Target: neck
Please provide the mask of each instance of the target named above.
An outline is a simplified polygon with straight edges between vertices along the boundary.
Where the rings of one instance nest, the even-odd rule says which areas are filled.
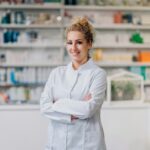
[[[75,70],[76,70],[82,65],[86,63],[89,59],[90,58],[88,58],[84,59],[84,60],[79,62],[75,61],[73,61],[72,66],[74,69]]]

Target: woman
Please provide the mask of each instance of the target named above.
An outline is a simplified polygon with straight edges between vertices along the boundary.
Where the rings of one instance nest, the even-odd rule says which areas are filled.
[[[100,119],[100,110],[104,99],[106,87],[106,72],[96,65],[89,56],[89,50],[92,46],[93,40],[93,28],[86,18],[76,18],[73,22],[66,30],[66,47],[69,55],[71,59],[71,63],[65,66],[58,67],[51,72],[41,97],[41,111],[46,117],[50,119],[49,130],[49,137],[47,146],[46,150],[106,150],[103,131]]]

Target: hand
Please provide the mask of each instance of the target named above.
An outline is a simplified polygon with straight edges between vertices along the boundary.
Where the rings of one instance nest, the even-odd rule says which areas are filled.
[[[86,95],[83,99],[86,101],[90,100],[92,97],[92,95],[90,93]],[[79,119],[79,118],[73,115],[71,115],[71,121]]]
[[[83,99],[86,101],[89,101],[92,97],[91,93],[87,94]]]
[[[71,115],[71,121],[79,119],[78,118],[78,117]]]
[[[54,103],[58,100],[56,99],[54,99],[53,102]]]

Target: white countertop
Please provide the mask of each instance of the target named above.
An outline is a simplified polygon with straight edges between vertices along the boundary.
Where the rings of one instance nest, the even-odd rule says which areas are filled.
[[[102,107],[102,111],[104,109],[144,109],[142,108],[146,109],[150,109],[150,102],[113,102],[109,103],[105,102],[104,103]],[[28,104],[10,105],[4,104],[6,105],[0,105],[0,111],[9,110],[7,111],[18,110],[38,110],[38,112],[40,108],[39,104]]]

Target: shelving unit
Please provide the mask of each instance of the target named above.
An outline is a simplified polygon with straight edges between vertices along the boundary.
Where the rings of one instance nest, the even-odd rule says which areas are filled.
[[[101,35],[99,39],[96,40],[93,46],[93,49],[100,49],[102,55],[105,54],[106,56],[115,52],[114,54],[115,56],[115,53],[120,53],[120,55],[125,55],[129,53],[130,53],[134,56],[138,54],[139,51],[150,51],[150,42],[138,43],[131,43],[130,40],[131,34],[135,33],[133,32],[138,32],[142,33],[142,37],[144,33],[149,33],[150,29],[150,24],[144,24],[144,19],[142,23],[143,24],[129,23],[114,23],[113,17],[116,12],[120,12],[123,14],[128,14],[132,15],[132,17],[144,15],[147,15],[149,11],[149,7],[137,6],[106,6],[64,6],[64,13],[65,11],[68,16],[79,16],[82,14],[88,17],[91,21],[93,24],[96,30],[96,37],[97,35]],[[109,60],[100,61],[96,63],[101,67],[106,69],[107,70],[111,69],[118,71],[118,69],[127,69],[133,67],[139,68],[144,67],[150,67],[150,62],[142,62],[130,60],[126,61],[121,61],[111,60],[107,59]],[[118,43],[118,38],[119,36],[119,39],[121,34],[123,35],[127,33],[129,37],[127,42],[127,35],[126,37],[126,41],[125,41],[121,39]],[[144,87],[148,87],[149,85],[149,81],[144,81]],[[101,39],[105,36],[105,33],[107,33],[105,40]],[[118,36],[116,38],[112,37],[112,35]],[[124,100],[122,103],[126,103]],[[130,100],[129,103],[133,103]],[[64,25],[67,26],[67,23]]]
[[[90,16],[91,12],[99,14],[97,16],[105,20],[105,16],[101,16],[106,13],[108,17],[118,11],[139,15],[145,13],[149,16],[150,6],[103,6],[64,6],[63,2],[66,0],[61,0],[61,3],[54,4],[31,4],[27,5],[23,4],[14,4],[8,5],[0,3],[0,23],[5,11],[11,11],[11,14],[16,11],[21,11],[25,13],[27,12],[27,16],[37,17],[39,13],[47,13],[58,16],[59,23],[40,24],[36,23],[29,23],[29,22],[21,24],[12,23],[8,24],[0,24],[0,109],[1,127],[0,129],[1,149],[14,150],[18,149],[23,150],[39,150],[44,149],[45,145],[48,122],[50,122],[40,115],[39,97],[49,73],[53,68],[62,65],[66,65],[68,62],[68,56],[65,49],[64,31],[71,17],[66,18],[65,13],[66,11],[72,14],[72,16],[82,14],[88,16],[90,20],[93,24],[96,30],[96,35],[104,35],[106,32],[109,35],[122,35],[126,33],[130,34],[136,31],[150,33],[150,24],[145,25],[129,24],[125,23],[119,24],[103,22],[92,22],[94,18],[97,20],[95,16]],[[107,148],[109,150],[113,149],[118,150],[149,150],[150,128],[150,96],[145,98],[145,101],[122,101],[110,102],[105,100],[102,106],[101,115],[106,140]],[[92,51],[99,48],[103,54],[117,54],[119,53],[123,55],[130,52],[135,55],[140,51],[150,51],[150,42],[141,44],[131,43],[125,41],[121,42],[101,39],[101,42],[94,43]],[[107,71],[113,70],[117,73],[119,69],[128,69],[132,67],[143,68],[150,68],[150,62],[128,61],[109,61],[97,61],[96,63]],[[38,33],[39,41],[13,42],[3,43],[1,34],[8,30],[11,31],[17,31],[21,34],[33,31]],[[14,89],[20,93],[24,94],[25,93],[32,92],[30,94],[20,95],[9,101],[4,101],[1,94],[9,94],[11,98]],[[16,74],[16,78],[17,82],[15,83],[11,81],[4,82],[6,76],[2,76],[6,73],[8,77],[10,71],[14,71]],[[145,93],[150,93],[150,80],[145,80],[144,85]],[[23,79],[30,79],[30,82],[23,82],[22,77],[20,78],[23,74],[28,76]],[[13,53],[17,57],[10,57]],[[36,75],[33,79],[32,73]],[[3,54],[7,54],[5,58]],[[24,72],[30,72],[28,73],[22,73]],[[20,92],[20,90],[26,92]]]
[[[33,104],[35,105],[35,103],[39,104],[39,100],[40,94],[47,79],[46,79],[51,69],[55,66],[62,64],[62,48],[62,34],[63,30],[61,18],[62,14],[62,4],[60,3],[52,4],[10,4],[12,5],[2,4],[0,6],[0,11],[2,15],[2,13],[12,12],[8,15],[11,15],[12,22],[0,24],[0,30],[4,35],[4,31],[15,31],[19,32],[19,36],[24,34],[26,41],[10,42],[4,43],[0,41],[0,50],[1,48],[0,54],[5,54],[9,61],[4,62],[3,59],[0,62],[0,69],[4,78],[10,78],[9,81],[7,80],[2,84],[0,84],[0,87],[2,95],[9,94],[11,98],[7,103],[11,105],[14,103],[16,105],[22,105],[26,107],[25,100],[29,108],[32,108]],[[16,12],[25,17],[25,22],[19,23],[15,23],[14,17]],[[16,92],[19,90],[22,95],[20,98],[14,99],[11,91]],[[54,61],[53,63],[54,55],[60,55],[56,59],[60,60],[57,65]],[[12,78],[11,74],[8,73],[14,71],[15,79],[18,83],[12,83],[14,82]],[[32,36],[38,36],[38,38],[33,39],[29,39],[29,35],[31,32]],[[22,77],[27,79],[22,80],[17,76],[22,76]],[[27,77],[32,76],[32,83]],[[1,95],[1,102],[5,103]],[[38,20],[43,18],[41,17],[45,17],[45,20]],[[28,75],[26,77],[23,77],[24,73]],[[14,54],[19,56],[13,56],[13,52]],[[1,18],[4,17],[4,13]],[[36,98],[34,99],[33,94]],[[16,17],[21,17],[20,15]],[[44,53],[46,55],[43,57]],[[21,59],[18,57],[21,56]],[[56,39],[58,39],[56,43]],[[18,59],[18,61],[14,61]],[[29,72],[27,71],[29,68]],[[41,80],[43,77],[43,81]]]
[[[0,68],[1,76],[0,80],[4,81],[0,84],[1,94],[0,99],[0,103],[8,105],[10,110],[13,103],[16,107],[12,109],[22,109],[23,106],[26,109],[32,109],[35,104],[39,104],[40,93],[41,93],[44,85],[47,79],[46,79],[51,69],[59,64],[62,64],[62,56],[60,57],[62,54],[62,39],[63,35],[62,34],[63,30],[61,18],[62,14],[62,3],[56,4],[34,4],[28,5],[22,4],[0,5],[0,13],[4,12],[5,14],[10,11],[11,15],[12,22],[0,24],[0,30],[3,35],[5,31],[15,31],[19,32],[19,36],[22,35],[26,38],[26,42],[19,39],[17,42],[9,42],[5,43],[1,41],[0,44],[0,54],[5,56],[6,58],[0,60]],[[15,23],[13,18],[16,12],[25,17],[26,22],[19,23]],[[53,55],[60,55],[56,59],[60,60],[60,62],[56,63],[50,60],[55,56]],[[49,20],[38,20],[41,16]],[[9,95],[10,99],[3,99]],[[12,71],[15,76],[15,79],[13,79]],[[18,92],[21,93],[20,100]],[[31,34],[31,39],[29,39],[29,34]],[[4,15],[4,13],[1,18],[1,22]],[[35,35],[38,38],[34,38]],[[25,75],[26,73],[26,77],[22,77]],[[16,93],[14,96],[13,92]],[[56,39],[58,39],[56,43]]]
[[[11,30],[16,30],[20,32],[20,34],[31,31],[39,32],[39,35],[43,34],[44,36],[40,38],[45,40],[45,42],[39,40],[36,42],[22,42],[6,43],[0,42],[0,54],[2,54],[11,51],[16,53],[21,51],[27,53],[26,58],[32,54],[40,52],[40,55],[44,54],[48,54],[49,59],[47,62],[42,60],[48,59],[46,56],[39,60],[32,63],[32,61],[16,62],[0,62],[0,69],[4,69],[25,68],[35,68],[35,69],[39,68],[44,69],[48,68],[52,69],[54,67],[61,65],[66,65],[68,56],[66,55],[64,41],[64,31],[68,22],[71,18],[67,18],[64,13],[68,12],[72,16],[84,14],[82,15],[86,15],[91,19],[91,14],[95,13],[96,15],[92,18],[100,17],[99,15],[106,13],[106,17],[113,17],[113,13],[120,11],[124,13],[128,13],[133,14],[140,15],[144,13],[148,14],[150,10],[150,7],[135,6],[137,7],[131,6],[133,7],[125,6],[92,6],[67,6],[63,5],[63,0],[61,3],[53,4],[39,4],[33,5],[35,4],[30,5],[20,4],[15,5],[15,4],[8,5],[4,4],[0,5],[0,12],[5,12],[8,10],[14,12],[18,10],[23,12],[30,16],[33,11],[34,15],[32,17],[42,12],[50,13],[54,14],[58,22],[46,24],[31,23],[17,24],[13,23],[5,24],[0,24],[0,31]],[[124,23],[116,24],[112,22],[98,22],[91,20],[97,32],[97,34],[101,34],[106,33],[113,35],[125,33],[132,33],[136,31],[144,32],[148,33],[150,29],[150,24],[145,25],[141,24],[140,25],[131,23]],[[96,48],[102,49],[102,53],[108,52],[121,51],[130,52],[131,50],[134,54],[138,51],[150,51],[150,43],[146,43],[140,44],[132,43],[128,42],[111,42],[103,43],[105,42],[94,43],[93,49],[98,49]],[[101,61],[96,63],[100,66],[107,69],[111,68],[115,69],[119,68],[123,68],[127,69],[129,67],[150,67],[150,62],[143,62],[145,63],[137,62],[113,62]],[[8,83],[8,86],[0,85],[0,88],[6,88],[16,86]],[[149,82],[145,81],[144,85],[149,87]],[[55,62],[49,61],[51,58],[55,59]],[[32,83],[27,85],[32,87],[33,87]]]

